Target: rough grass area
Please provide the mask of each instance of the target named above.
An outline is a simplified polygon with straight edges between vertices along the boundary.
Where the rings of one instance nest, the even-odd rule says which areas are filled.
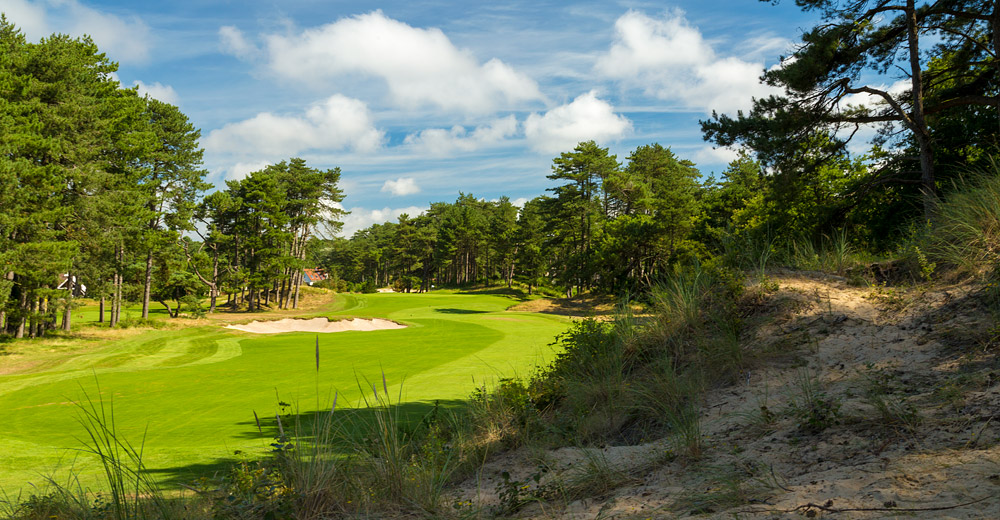
[[[526,312],[506,312],[513,300],[495,295],[442,293],[347,295],[314,307],[305,315],[380,317],[406,324],[406,329],[319,335],[318,364],[315,333],[276,334],[265,337],[221,328],[220,323],[265,318],[268,314],[220,314],[206,320],[187,320],[188,327],[102,332],[82,338],[59,337],[7,344],[7,355],[0,358],[0,487],[9,495],[50,475],[61,481],[72,467],[86,485],[97,481],[98,466],[93,455],[79,451],[84,433],[77,404],[85,395],[112,405],[118,435],[143,448],[143,463],[159,483],[172,487],[268,452],[278,429],[276,415],[294,415],[329,409],[334,395],[338,395],[338,409],[353,407],[371,399],[373,381],[381,394],[384,386],[404,412],[419,416],[430,410],[435,402],[448,407],[467,397],[475,385],[530,370],[552,356],[551,340],[568,326],[565,318]],[[82,323],[97,319],[90,306],[80,313]],[[289,312],[271,314],[271,318],[287,316]]]
[[[770,270],[767,289],[743,315],[745,324],[738,342],[746,357],[736,379],[710,388],[698,402],[695,429],[631,444],[610,442],[583,449],[568,447],[553,449],[531,444],[491,461],[451,495],[470,515],[485,518],[491,512],[515,513],[518,518],[964,518],[993,519],[1000,510],[1000,341],[996,326],[997,306],[991,285],[979,283],[857,287],[837,276]],[[585,494],[575,492],[581,482],[590,483]]]

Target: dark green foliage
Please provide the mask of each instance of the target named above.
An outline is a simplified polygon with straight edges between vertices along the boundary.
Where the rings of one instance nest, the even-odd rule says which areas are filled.
[[[633,442],[655,431],[672,433],[681,437],[691,456],[697,457],[701,446],[698,422],[701,394],[707,387],[731,380],[748,362],[739,343],[741,325],[738,303],[743,283],[730,284],[722,273],[694,266],[678,270],[652,290],[653,312],[651,317],[638,319],[625,307],[620,308],[613,321],[581,320],[556,340],[564,351],[526,386],[526,401],[535,407],[526,417],[539,413],[544,420],[531,428],[541,435],[554,435],[559,441],[572,443]],[[494,393],[514,393],[508,388],[500,387]]]
[[[590,140],[554,159],[550,179],[565,183],[550,189],[554,194],[529,200],[518,210],[506,196],[496,201],[481,200],[462,193],[454,203],[434,202],[428,211],[418,216],[401,215],[397,223],[377,224],[358,232],[349,240],[329,240],[316,254],[323,267],[354,283],[371,281],[379,287],[397,283],[402,290],[428,290],[434,285],[443,286],[502,283],[511,289],[516,281],[526,285],[529,296],[540,287],[558,287],[570,294],[588,290],[623,294],[640,291],[673,263],[707,255],[706,247],[692,240],[692,231],[699,219],[699,174],[691,162],[677,158],[669,149],[657,144],[642,146],[632,153],[624,170],[606,150]]]
[[[344,212],[337,206],[344,196],[338,185],[340,178],[340,169],[322,170],[308,167],[303,159],[294,158],[267,167],[237,181],[227,181],[227,190],[207,196],[197,210],[197,217],[209,226],[208,233],[203,234],[204,244],[209,250],[200,260],[206,275],[196,263],[197,255],[188,250],[188,258],[196,277],[216,295],[225,286],[233,293],[238,293],[251,311],[273,302],[277,308],[297,307],[299,290],[311,241],[318,231],[336,232],[342,226],[338,219]]]
[[[764,71],[763,81],[784,90],[783,94],[755,100],[751,111],[733,116],[715,114],[701,125],[706,139],[721,145],[743,144],[779,176],[800,173],[811,176],[830,156],[843,153],[845,144],[862,126],[873,125],[880,130],[875,142],[878,168],[849,193],[852,204],[873,212],[865,222],[877,236],[896,235],[921,208],[924,219],[932,219],[933,205],[940,186],[940,172],[950,175],[949,166],[979,162],[985,150],[995,147],[996,113],[1000,103],[995,86],[1000,64],[996,57],[1000,39],[1000,12],[994,4],[983,2],[941,2],[929,4],[883,0],[836,2],[826,0],[798,0],[797,6],[820,13],[823,21],[803,34],[802,43],[780,66]],[[802,143],[818,138],[829,140],[831,153],[812,158],[799,154]],[[906,81],[907,90],[891,91],[884,86],[897,78]],[[871,97],[867,104],[859,107],[852,96],[859,93]]]

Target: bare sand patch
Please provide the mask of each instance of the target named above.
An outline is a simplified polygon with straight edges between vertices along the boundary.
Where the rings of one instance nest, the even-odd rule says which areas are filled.
[[[739,341],[743,350],[761,357],[747,364],[737,384],[708,391],[697,428],[704,448],[700,458],[688,454],[683,437],[667,437],[634,445],[546,450],[523,448],[492,458],[470,478],[448,492],[448,499],[482,508],[502,508],[511,503],[509,488],[526,504],[516,515],[519,519],[648,518],[701,518],[726,519],[845,518],[996,519],[1000,510],[1000,385],[998,352],[992,330],[996,320],[979,295],[981,287],[969,284],[906,287],[854,287],[838,276],[779,270],[768,274],[778,287]],[[838,408],[821,431],[806,431],[810,418],[795,409],[808,399],[807,391],[817,392]],[[592,489],[565,500],[536,498],[552,489],[572,489],[574,485]]]
[[[248,324],[230,325],[225,327],[257,334],[271,334],[293,332],[305,332],[328,333],[351,331],[368,331],[398,329],[405,328],[405,326],[390,320],[376,318],[372,319],[364,319],[358,318],[333,321],[322,317],[310,319],[284,319],[273,321],[254,321]]]

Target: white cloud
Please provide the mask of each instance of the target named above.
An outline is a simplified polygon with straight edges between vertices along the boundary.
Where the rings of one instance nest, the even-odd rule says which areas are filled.
[[[884,98],[880,96],[867,93],[850,94],[845,97],[842,103],[843,106],[853,105],[858,106],[873,106],[871,107],[885,106]],[[912,82],[908,79],[903,79],[895,82],[891,85],[886,86],[885,84],[874,86],[874,88],[885,91],[893,96],[899,96],[912,88]]]
[[[554,108],[542,115],[531,113],[524,122],[525,134],[530,146],[541,152],[555,153],[570,150],[582,141],[593,140],[599,143],[621,139],[632,130],[632,122],[625,117],[614,113],[614,108],[608,103],[598,98],[595,92],[591,91],[576,98],[571,103]]]
[[[749,107],[752,97],[763,97],[776,91],[771,87],[759,83],[759,77],[764,69],[764,63],[744,60],[736,57],[719,57],[697,28],[691,26],[680,12],[669,13],[662,19],[651,18],[638,11],[629,11],[615,22],[616,38],[609,51],[598,59],[594,70],[605,77],[621,81],[625,85],[643,89],[647,94],[676,103],[685,108],[707,111],[716,110],[727,112]],[[768,45],[774,48],[778,43],[771,40]]]
[[[254,162],[238,162],[229,167],[224,169],[224,180],[238,180],[243,178],[253,172],[261,170],[271,164],[269,161],[256,161]]]
[[[256,55],[260,50],[246,39],[241,31],[234,26],[223,26],[219,28],[220,46],[222,52],[233,55],[244,60],[249,59]]]
[[[468,152],[502,142],[503,140],[516,134],[518,129],[518,124],[515,116],[511,115],[474,128],[473,132],[468,132],[465,127],[457,125],[449,129],[436,128],[423,130],[418,133],[407,135],[404,143],[433,156],[446,156],[457,151]]]
[[[697,165],[706,164],[728,164],[737,159],[740,155],[738,151],[727,147],[719,147],[705,146],[696,150],[692,158]]]
[[[508,201],[513,205],[518,208],[522,208],[530,199],[523,197],[519,197]],[[499,202],[499,198],[492,199],[489,201],[494,203]]]
[[[52,32],[46,19],[46,13],[44,8],[40,5],[23,0],[4,0],[0,12],[4,13],[9,21],[22,30],[25,35],[32,39],[37,39],[44,36],[48,36]]]
[[[406,178],[401,178],[394,180],[386,180],[380,191],[384,193],[388,192],[396,196],[403,196],[418,193],[421,191],[414,178]]]
[[[770,34],[753,37],[745,41],[740,47],[744,49],[743,57],[747,59],[753,59],[758,60],[764,58],[772,58],[779,55],[791,53],[794,47],[791,41],[786,38],[775,36]]]
[[[106,53],[112,60],[124,63],[142,63],[147,61],[149,57],[151,35],[149,28],[140,18],[133,16],[125,18],[86,6],[75,0],[40,0],[36,1],[16,0],[3,0],[0,10],[5,13],[10,21],[23,30],[26,36],[31,40],[37,40],[56,32],[66,33],[77,38],[86,34],[91,36],[101,52]]]
[[[369,227],[374,224],[380,224],[391,221],[393,222],[397,221],[399,216],[405,213],[414,218],[428,209],[425,207],[411,206],[409,207],[392,209],[388,207],[381,209],[375,209],[371,210],[359,207],[350,208],[350,214],[343,217],[343,221],[344,225],[341,231],[341,236],[350,237],[357,231]]]
[[[179,96],[172,86],[162,84],[158,82],[148,85],[137,79],[133,84],[138,87],[138,92],[139,96],[148,96],[157,100],[177,106],[181,103]]]
[[[216,153],[229,153],[262,156],[289,156],[308,150],[351,150],[362,153],[373,152],[381,147],[385,139],[384,132],[375,128],[373,119],[366,105],[361,101],[337,94],[308,108],[303,114],[283,115],[264,112],[246,120],[225,125],[221,129],[213,130],[203,141],[206,150]]]
[[[487,113],[498,108],[523,102],[543,99],[536,82],[498,59],[493,59],[481,64],[469,50],[456,48],[441,30],[416,28],[385,16],[380,10],[295,33],[265,35],[264,40],[269,68],[278,78],[326,87],[350,74],[380,79],[385,82],[393,101],[400,106],[410,108],[428,106],[473,113]],[[242,50],[245,41],[238,33],[231,33],[228,45]]]
[[[149,55],[150,31],[147,25],[137,17],[131,17],[126,20],[114,15],[101,12],[73,1],[69,1],[70,13],[74,23],[70,30],[70,34],[90,34],[99,48],[114,60],[127,63],[138,63],[147,62]]]

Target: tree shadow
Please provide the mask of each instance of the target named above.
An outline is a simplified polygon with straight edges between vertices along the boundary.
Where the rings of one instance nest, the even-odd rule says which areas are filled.
[[[435,308],[434,311],[436,312],[448,314],[483,314],[491,312],[489,311],[475,310],[454,308]]]
[[[383,406],[338,409],[332,413],[328,410],[280,414],[280,427],[276,416],[254,418],[236,423],[240,430],[236,436],[242,439],[260,439],[261,449],[235,450],[232,456],[220,457],[207,461],[171,467],[147,468],[147,472],[168,489],[180,489],[202,477],[217,478],[227,474],[234,465],[242,461],[262,460],[274,452],[301,443],[308,447],[319,438],[327,441],[327,454],[349,456],[374,442],[373,433],[379,429],[379,424],[393,424],[403,439],[419,438],[427,432],[428,427],[439,422],[452,420],[449,416],[461,417],[468,403],[462,399],[408,402]]]
[[[521,301],[526,301],[530,299],[526,291],[518,288],[496,287],[490,288],[458,290],[458,294],[479,295],[495,295],[506,296]]]
[[[145,468],[144,472],[152,477],[163,489],[170,490],[184,489],[200,478],[218,479],[227,475],[232,467],[242,460],[246,460],[242,453],[234,453],[233,457],[221,457],[205,462],[194,463],[181,466],[156,468]],[[252,460],[254,454],[248,454]]]

